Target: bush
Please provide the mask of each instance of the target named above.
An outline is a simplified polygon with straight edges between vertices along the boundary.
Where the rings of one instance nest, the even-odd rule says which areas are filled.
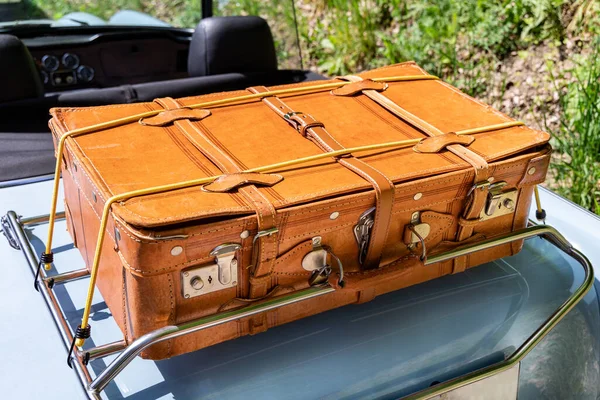
[[[600,60],[600,40],[596,40],[593,52],[574,69],[575,82],[567,87],[566,92],[560,97],[561,121],[560,128],[552,133],[554,146],[559,154],[556,161],[552,165],[557,191],[562,195],[590,210],[600,214]]]

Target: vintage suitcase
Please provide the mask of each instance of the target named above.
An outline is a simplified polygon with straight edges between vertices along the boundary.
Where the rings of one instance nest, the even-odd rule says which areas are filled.
[[[522,243],[512,243],[433,265],[423,265],[423,258],[461,245],[526,227],[533,188],[545,178],[551,152],[548,134],[529,128],[426,73],[414,63],[409,62],[333,80],[245,90],[178,99],[164,98],[148,103],[82,108],[53,108],[50,125],[57,144],[62,136],[65,149],[60,151],[68,228],[89,269],[98,267],[96,283],[128,342],[158,328],[238,308],[315,285],[329,284],[337,289],[332,293],[154,345],[142,353],[145,358],[162,359],[246,335],[344,305],[369,301],[378,295],[446,275],[518,252]],[[108,221],[101,229],[104,212]]]

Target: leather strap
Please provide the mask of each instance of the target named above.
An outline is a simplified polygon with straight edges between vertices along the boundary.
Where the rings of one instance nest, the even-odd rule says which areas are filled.
[[[236,173],[244,170],[226,152],[212,141],[208,133],[203,131],[202,126],[198,124],[193,124],[188,120],[174,120],[174,124],[194,145],[224,173]],[[276,210],[272,204],[256,186],[248,185],[240,188],[238,192],[244,196],[256,213],[258,222],[258,231],[267,231],[276,227]],[[256,250],[259,257],[252,257],[258,261],[252,272],[255,277],[268,276],[273,269],[278,252],[278,235],[276,229],[272,234],[258,238]],[[263,297],[270,288],[270,279],[262,279],[259,284],[251,285],[249,298]],[[161,98],[154,101],[168,110],[182,107],[180,103],[171,98]]]
[[[470,195],[467,200],[467,203],[463,212],[463,220],[469,220],[478,219],[480,214],[486,203],[489,191],[489,167],[484,158],[460,144],[452,144],[445,147],[451,152],[470,164],[473,168],[475,173],[473,186],[469,189]],[[362,93],[381,106],[393,114],[412,125],[431,137],[444,135],[444,132],[399,106],[382,94],[374,90],[363,90]],[[463,225],[459,223],[456,239],[458,241],[464,240],[473,234],[474,224]],[[453,273],[462,272],[466,267],[466,257],[460,257],[454,260]],[[361,77],[349,75],[339,78],[347,81],[356,82],[363,80]]]
[[[373,226],[365,259],[362,265],[364,269],[371,269],[378,268],[387,240],[391,219],[394,200],[394,183],[382,173],[361,160],[350,155],[337,159],[339,163],[371,183],[375,189],[376,201],[376,207]],[[325,128],[323,124],[308,114],[294,111],[279,98],[274,96],[263,98],[263,102],[295,128],[301,134],[312,141],[322,150],[326,152],[345,149]],[[248,88],[252,93],[263,93],[268,92],[266,86]]]
[[[393,114],[414,126],[430,137],[443,135],[446,133],[411,113],[401,107],[377,91],[373,90],[363,90],[362,93],[378,104],[386,109]],[[488,164],[484,159],[472,151],[459,144],[447,146],[447,149],[473,166],[476,172],[475,183],[482,182],[488,178]],[[360,82],[363,78],[351,75],[337,78],[340,79],[355,82]]]

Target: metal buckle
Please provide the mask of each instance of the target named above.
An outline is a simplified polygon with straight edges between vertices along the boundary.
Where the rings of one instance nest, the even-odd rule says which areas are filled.
[[[372,230],[374,223],[374,216],[376,208],[372,207],[364,212],[359,218],[358,223],[354,227],[354,233],[359,249],[359,263],[362,265],[366,257],[368,246],[370,239],[370,234]]]
[[[474,190],[479,189],[483,189],[487,187],[489,187],[493,184],[491,182],[486,180],[486,181],[474,184],[469,190],[467,193],[466,197],[468,197],[472,194]]]
[[[16,250],[20,250],[21,249],[19,245],[19,243],[11,227],[7,218],[7,216],[4,216],[0,218],[1,229],[0,230],[3,233],[11,247]]]
[[[297,111],[293,111],[287,113],[283,115],[284,120],[285,120],[295,129],[299,132],[301,131],[301,127],[302,125],[292,119],[291,117],[300,114],[304,114],[304,113],[300,111],[296,112]]]
[[[258,239],[278,233],[278,227],[274,227],[269,229],[257,232],[253,239],[252,246],[252,263],[246,268],[256,268],[257,264],[258,254],[258,250],[257,245]]]
[[[293,112],[289,112],[283,115],[283,118],[286,120],[291,121],[291,117],[295,115],[301,114],[305,114],[304,113],[300,111],[296,112],[297,111],[291,111]]]

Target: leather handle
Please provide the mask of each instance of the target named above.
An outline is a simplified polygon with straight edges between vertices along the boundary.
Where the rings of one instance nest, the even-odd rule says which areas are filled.
[[[448,146],[454,144],[459,144],[464,146],[468,146],[474,142],[475,138],[474,136],[458,135],[452,132],[443,135],[430,137],[422,139],[418,144],[413,147],[413,151],[421,153],[437,153],[443,150]]]

